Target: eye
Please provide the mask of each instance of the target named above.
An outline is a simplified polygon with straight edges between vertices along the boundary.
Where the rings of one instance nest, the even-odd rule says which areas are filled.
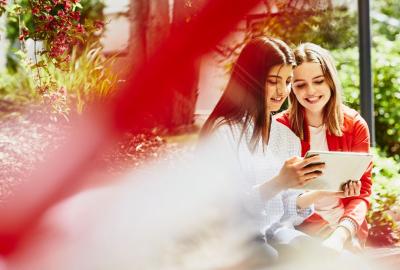
[[[320,80],[314,81],[314,83],[318,84],[322,84],[324,81],[324,79],[322,79]]]
[[[298,83],[293,85],[295,86],[293,87],[300,89],[304,88],[305,86],[305,84],[303,83]]]
[[[266,81],[270,84],[277,84],[277,80],[269,79]]]

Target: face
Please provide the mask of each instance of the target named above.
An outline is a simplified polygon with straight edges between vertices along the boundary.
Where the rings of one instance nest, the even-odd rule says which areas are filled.
[[[287,97],[290,91],[293,74],[293,69],[291,65],[276,65],[271,68],[267,76],[266,85],[265,90],[266,88],[266,102],[267,110],[270,112],[278,111]]]
[[[329,86],[322,71],[321,67],[319,63],[313,63],[307,62],[297,66],[294,70],[293,87],[293,91],[296,97],[299,102],[308,112],[321,114],[323,112],[323,108],[328,102],[331,96],[331,91]]]

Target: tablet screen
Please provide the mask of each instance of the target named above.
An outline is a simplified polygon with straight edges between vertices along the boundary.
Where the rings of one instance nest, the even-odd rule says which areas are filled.
[[[313,180],[304,186],[305,189],[320,190],[329,190],[340,191],[343,184],[349,180],[359,180],[367,169],[372,159],[372,154],[368,153],[346,152],[320,151],[313,151],[311,150],[306,153],[305,158],[310,157],[315,155],[319,155],[322,162],[326,164],[323,174],[314,180]]]

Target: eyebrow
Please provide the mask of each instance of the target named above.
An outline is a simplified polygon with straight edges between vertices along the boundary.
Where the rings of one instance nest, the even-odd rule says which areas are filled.
[[[282,77],[278,75],[270,75],[266,76],[269,78],[273,78],[282,79]],[[294,76],[290,76],[287,78],[291,78]]]
[[[317,76],[312,78],[312,80],[319,79],[317,78],[324,77],[324,75],[323,75],[319,75]],[[301,81],[306,81],[303,79],[298,79],[293,82],[295,83]]]

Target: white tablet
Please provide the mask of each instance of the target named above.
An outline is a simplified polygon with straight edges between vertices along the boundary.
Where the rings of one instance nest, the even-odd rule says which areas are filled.
[[[370,153],[342,152],[324,151],[313,151],[311,150],[306,153],[305,157],[309,157],[315,155],[319,155],[322,162],[326,164],[323,175],[310,182],[304,186],[305,189],[320,190],[332,190],[337,191],[341,190],[343,184],[349,180],[359,180],[367,169],[372,160],[373,155]]]

